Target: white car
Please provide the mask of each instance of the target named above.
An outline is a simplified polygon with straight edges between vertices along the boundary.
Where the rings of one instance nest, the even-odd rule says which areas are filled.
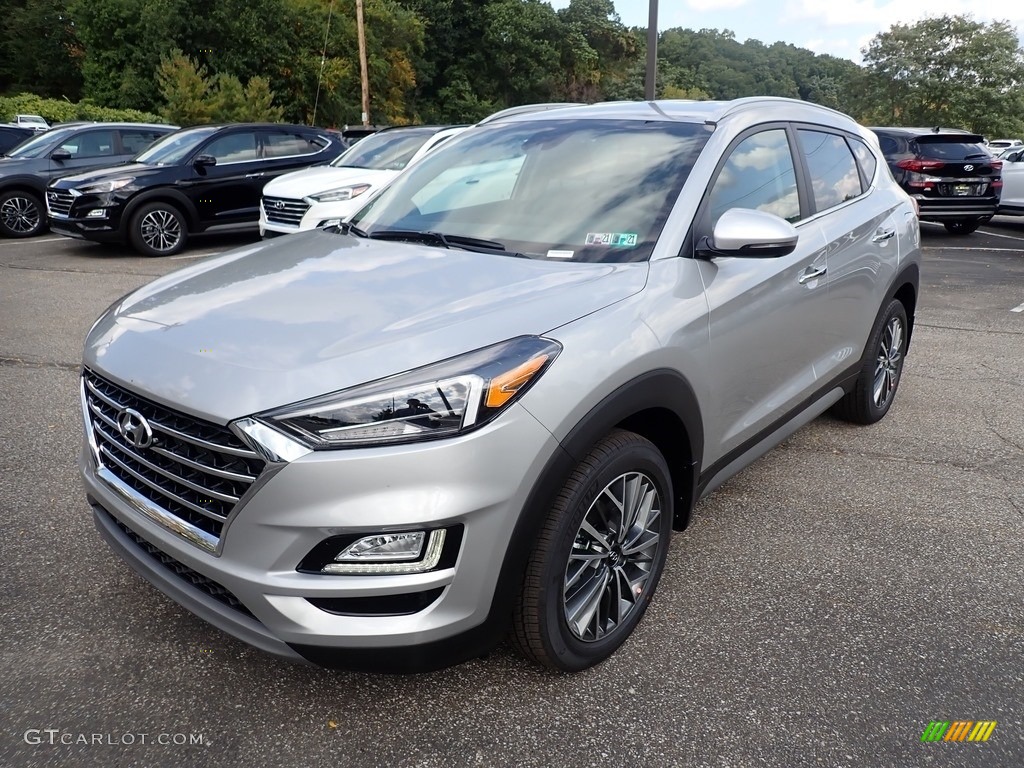
[[[39,132],[46,132],[50,127],[46,120],[40,116],[36,115],[20,114],[14,116],[10,124],[26,128]]]
[[[261,236],[267,237],[313,229],[327,222],[347,219],[364,204],[371,194],[381,189],[400,173],[446,140],[466,130],[469,126],[442,127],[438,126],[416,126],[384,129],[361,140],[329,164],[285,174],[270,181],[263,189],[259,225]]]
[[[1012,148],[1001,153],[1003,186],[1001,192],[998,213],[1002,215],[1024,215],[1024,146]]]

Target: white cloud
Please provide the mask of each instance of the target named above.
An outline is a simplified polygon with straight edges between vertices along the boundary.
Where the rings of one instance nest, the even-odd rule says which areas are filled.
[[[1024,22],[1024,3],[1005,4],[995,15],[987,11],[979,13],[979,4],[974,0],[930,0],[926,4],[916,0],[848,0],[844,2],[823,2],[819,0],[795,0],[787,5],[790,18],[813,20],[826,26],[872,25],[880,29],[887,29],[897,23],[913,23],[925,18],[951,14],[970,15],[981,21],[989,21],[994,18],[1005,19],[1016,25]]]

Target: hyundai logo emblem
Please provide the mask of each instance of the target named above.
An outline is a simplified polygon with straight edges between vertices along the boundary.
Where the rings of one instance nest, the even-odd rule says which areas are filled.
[[[274,206],[276,210],[281,210],[285,209],[286,205],[286,204],[283,200],[279,200],[274,202]]]
[[[134,409],[128,408],[120,412],[117,420],[119,432],[134,448],[146,448],[153,443],[151,427],[143,415]]]
[[[975,167],[974,165],[968,164],[962,168],[966,171],[973,171]]]

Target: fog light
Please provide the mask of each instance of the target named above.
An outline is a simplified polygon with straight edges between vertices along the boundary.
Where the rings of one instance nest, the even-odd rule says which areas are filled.
[[[329,563],[322,568],[322,572],[333,574],[409,574],[430,571],[436,567],[440,559],[445,539],[445,529],[438,529],[427,534],[423,531],[375,534],[361,538],[346,547]],[[427,541],[425,554],[423,554],[425,539]]]
[[[99,208],[101,209],[94,209],[90,211],[86,214],[86,218],[106,218],[107,214],[106,209]]]

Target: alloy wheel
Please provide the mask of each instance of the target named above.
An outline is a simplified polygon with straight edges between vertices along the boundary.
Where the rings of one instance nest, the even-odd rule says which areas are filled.
[[[903,351],[904,329],[901,319],[897,317],[892,317],[887,324],[883,333],[877,359],[872,392],[873,400],[876,407],[881,408],[886,405],[894,393],[898,380],[902,363]]]
[[[573,636],[585,642],[597,642],[623,623],[637,607],[644,595],[661,539],[660,527],[661,500],[654,481],[642,472],[628,472],[609,482],[590,506],[575,536],[566,567],[563,588],[563,607],[565,620]]]
[[[0,218],[6,228],[13,232],[23,234],[32,232],[39,227],[41,214],[37,205],[30,198],[13,196],[6,199],[0,207]]]
[[[164,252],[173,250],[178,244],[182,237],[181,223],[175,215],[168,211],[160,209],[156,209],[145,214],[140,223],[140,232],[143,242],[155,251]]]

